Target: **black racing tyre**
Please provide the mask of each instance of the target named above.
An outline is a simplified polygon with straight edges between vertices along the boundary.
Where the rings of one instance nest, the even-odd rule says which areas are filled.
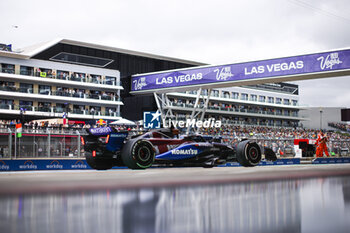
[[[113,158],[97,158],[92,156],[92,152],[86,151],[85,154],[87,164],[92,168],[98,170],[104,170],[111,169],[113,166]]]
[[[153,164],[155,157],[155,151],[153,146],[149,141],[141,139],[141,140],[137,139],[135,140],[130,140],[123,146],[121,154],[122,160],[123,162],[128,168],[133,169],[145,169],[149,167]]]
[[[240,142],[237,147],[237,160],[242,166],[249,167],[255,166],[259,164],[262,158],[260,146],[257,143],[249,141],[250,140],[246,140],[241,142]]]

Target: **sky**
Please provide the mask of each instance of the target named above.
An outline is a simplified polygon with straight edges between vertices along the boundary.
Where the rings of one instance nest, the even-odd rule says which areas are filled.
[[[350,0],[215,0],[101,0],[97,1],[83,0],[62,0],[58,1],[38,0],[2,0],[1,4],[0,25],[0,43],[12,44],[14,49],[17,49],[59,38],[69,39],[161,55],[211,64],[222,64],[306,54],[341,48],[350,48]],[[293,82],[300,86],[300,104],[317,107],[350,107],[350,76]]]

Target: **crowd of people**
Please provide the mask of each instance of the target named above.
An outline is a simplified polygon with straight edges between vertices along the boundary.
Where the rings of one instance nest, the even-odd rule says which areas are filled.
[[[240,139],[244,138],[265,139],[300,139],[298,138],[316,139],[319,130],[313,129],[307,129],[299,127],[292,128],[280,127],[252,126],[235,125],[225,124],[218,128],[213,127],[200,129],[199,134],[215,136],[228,137]],[[54,129],[60,128],[75,129],[81,129],[94,127],[107,126],[106,124],[102,125],[96,124],[73,124],[51,123],[49,121],[45,121],[35,120],[37,121],[25,122],[22,127],[25,129],[47,129],[45,128]],[[350,134],[337,131],[325,131],[329,140],[350,140]],[[137,125],[133,126],[119,125],[114,127],[118,130],[135,130],[144,131],[143,127]],[[0,120],[0,128],[8,128],[15,127],[16,120]],[[332,123],[335,125],[344,129],[349,129],[349,125]]]
[[[97,123],[96,124],[92,124],[86,123],[87,124],[78,123],[70,124],[66,124],[55,122],[50,122],[46,120],[37,120],[35,121],[25,122],[25,123],[21,125],[24,130],[28,130],[28,132],[38,132],[41,130],[54,130],[56,134],[57,133],[65,133],[66,131],[73,130],[82,130],[90,128],[102,127],[106,127],[107,125],[105,124],[101,125]],[[9,128],[11,129],[15,129],[16,125],[19,122],[15,120],[0,120],[0,129],[5,129]],[[114,127],[118,130],[122,131],[126,130],[131,131],[139,130],[137,131],[143,131],[143,127],[131,126],[124,125],[120,125],[118,126],[112,126]]]
[[[202,128],[200,133],[204,135],[208,135],[227,136],[235,138],[245,138],[268,139],[294,139],[303,138],[312,139],[316,139],[319,130],[311,129],[306,129],[299,127],[294,128],[278,127],[252,126],[242,126],[228,125],[224,125],[219,128]],[[327,131],[327,136],[331,140],[350,140],[350,135],[334,131]]]
[[[328,126],[341,130],[346,132],[350,132],[350,126],[349,124],[341,123],[331,122],[327,124],[329,125]]]
[[[275,152],[280,154],[287,153],[288,149],[293,148],[293,143],[294,139],[314,139],[316,140],[320,131],[311,129],[306,129],[299,127],[294,128],[278,127],[254,126],[235,125],[229,124],[225,124],[218,128],[213,127],[209,128],[201,128],[198,133],[205,136],[210,136],[221,137],[223,142],[230,145],[234,145],[241,140],[246,138],[255,141],[261,145],[272,148]],[[48,131],[52,134],[74,134],[78,131],[82,134],[86,133],[85,129],[96,127],[105,127],[109,125],[105,124],[75,124],[61,124],[63,123],[35,120],[37,121],[25,122],[22,126],[24,133],[43,133],[43,131]],[[328,139],[329,152],[332,153],[340,154],[340,149],[345,147],[349,148],[350,144],[350,134],[337,131],[324,131],[325,134]],[[147,131],[140,125],[131,126],[127,125],[113,125],[114,128],[119,131],[129,131],[132,135],[141,134]],[[16,126],[16,120],[0,120],[0,130],[3,132],[8,132],[9,127],[13,133]],[[185,134],[185,129],[182,129],[182,134]]]

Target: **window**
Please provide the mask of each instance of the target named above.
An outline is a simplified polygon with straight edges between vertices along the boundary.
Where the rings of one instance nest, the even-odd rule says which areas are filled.
[[[280,98],[276,98],[276,104],[281,104],[282,103],[282,99]]]
[[[68,103],[63,104],[59,103],[56,103],[56,107],[54,107],[54,111],[58,113],[69,112],[70,112],[69,105]]]
[[[101,99],[104,100],[114,100],[114,93],[112,92],[103,92],[101,96]]]
[[[33,84],[21,83],[20,84],[19,92],[24,93],[33,93]]]
[[[284,99],[283,102],[284,105],[290,105],[290,103],[289,99]]]
[[[205,96],[209,95],[208,94],[208,90],[202,90],[202,93],[201,94]]]
[[[13,110],[13,102],[15,101],[11,100],[3,99],[1,100],[0,101],[0,109],[10,109],[10,105]]]
[[[69,72],[67,71],[58,70],[57,73],[57,79],[67,80],[69,76]]]
[[[90,90],[90,95],[89,93],[88,97],[94,99],[99,99],[99,97],[101,94],[101,92],[96,90]]]
[[[99,115],[99,114],[101,111],[101,107],[99,106],[90,106],[89,109],[89,114],[94,115]]]
[[[217,90],[213,90],[211,94],[213,97],[219,97],[219,91]]]
[[[19,100],[19,107],[22,108],[27,111],[32,111],[33,102],[31,101],[29,101]]]
[[[47,95],[51,94],[51,86],[41,85],[39,85],[39,94]]]
[[[1,81],[0,84],[0,90],[5,91],[16,91],[16,87],[14,82],[7,82]]]
[[[114,116],[116,112],[116,108],[108,107],[106,107],[105,110],[105,115],[110,116]]]
[[[259,102],[264,102],[262,103],[266,102],[266,97],[264,96],[259,96]]]
[[[70,80],[75,81],[80,81],[78,82],[83,81],[84,83],[85,79],[85,76],[87,76],[83,73],[77,73],[75,72],[71,74],[70,79]]]
[[[248,94],[244,93],[242,93],[241,96],[241,100],[248,100]]]
[[[102,80],[100,75],[90,75],[88,78],[88,82],[100,84]]]
[[[20,74],[23,75],[33,76],[34,74],[34,68],[32,67],[24,66],[20,66]]]
[[[235,92],[230,93],[232,94],[232,98],[234,99],[238,99],[239,97],[239,93]]]
[[[70,94],[69,89],[68,87],[57,86],[56,91],[56,95],[59,96],[71,96],[71,92]]]
[[[227,91],[223,92],[222,93],[222,97],[225,98],[230,98],[230,96],[229,92],[225,92]]]
[[[38,111],[43,112],[51,112],[51,103],[49,102],[39,102],[38,105]]]
[[[85,108],[85,106],[83,105],[73,105],[73,113],[76,114],[84,114]]]
[[[257,101],[257,95],[251,94],[251,96],[250,100],[253,101]]]
[[[70,92],[72,93],[72,97],[83,98],[84,98],[85,90],[86,89],[79,89],[75,88]]]
[[[298,101],[296,100],[292,100],[292,102],[293,106],[297,106],[298,105]]]
[[[58,61],[63,62],[79,64],[88,65],[99,67],[104,67],[114,61],[114,60],[111,59],[101,58],[90,56],[81,55],[63,52],[60,53],[50,58],[50,60]]]
[[[274,97],[268,97],[268,103],[272,103],[273,105],[274,101]]]
[[[2,64],[1,66],[2,70],[1,72],[5,73],[14,74],[15,72],[15,65],[9,64]]]
[[[116,77],[106,76],[106,81],[104,82],[108,85],[118,85],[116,82]]]
[[[54,76],[52,71],[51,69],[43,68],[39,68],[35,69],[35,76],[39,77],[48,78],[52,78]]]

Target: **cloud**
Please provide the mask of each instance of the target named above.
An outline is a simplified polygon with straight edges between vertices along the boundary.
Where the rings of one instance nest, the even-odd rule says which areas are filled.
[[[42,0],[3,0],[2,5],[0,35],[3,43],[12,43],[15,48],[25,47],[33,44],[58,38],[65,38],[162,55],[213,64],[232,63],[239,61],[254,60],[297,55],[344,47],[349,47],[350,35],[350,5],[347,0],[299,0],[241,1],[218,0],[214,1],[200,0],[150,0],[146,1],[138,0],[101,0],[97,2],[89,0],[79,0],[71,1],[63,0],[55,2]],[[324,103],[342,105],[350,102],[348,96],[335,97],[346,86],[350,86],[346,78],[327,80],[298,82],[300,85],[302,102],[314,105],[318,99],[314,98],[321,89],[325,91],[325,87],[318,86],[320,82],[334,87],[327,94],[329,98],[323,100]],[[14,29],[12,25],[19,25]]]

